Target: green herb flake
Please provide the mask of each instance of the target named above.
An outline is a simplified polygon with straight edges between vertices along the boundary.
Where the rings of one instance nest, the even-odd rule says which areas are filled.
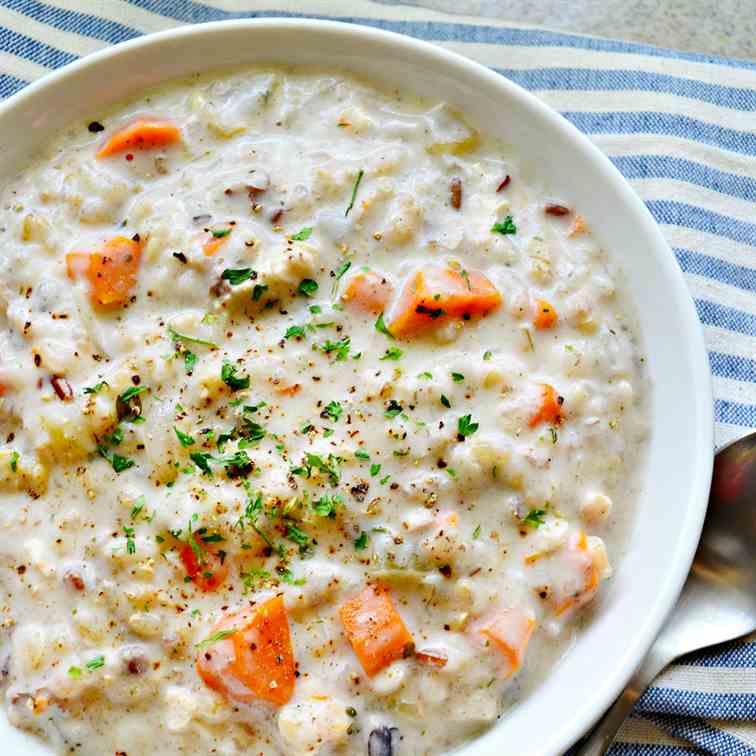
[[[93,671],[104,666],[105,660],[103,655],[99,655],[88,661],[85,666],[88,670]]]
[[[134,528],[130,527],[124,526],[124,532],[126,536],[127,542],[127,554],[132,555],[136,553],[136,547],[134,537]]]
[[[492,351],[488,350],[483,354],[483,361],[487,361],[491,360],[493,355]]]
[[[13,450],[10,455],[10,461],[9,461],[11,472],[17,472],[18,460],[20,459],[20,455],[18,451]]]
[[[342,497],[337,494],[335,495],[324,495],[312,503],[312,507],[314,511],[318,516],[331,518],[335,517],[338,505],[343,503]]]
[[[472,422],[470,414],[459,417],[458,422],[458,435],[466,438],[474,433],[478,430],[479,426],[478,422]]]
[[[231,228],[226,228],[224,229],[212,230],[212,237],[216,239],[223,238],[229,236],[231,232]]]
[[[522,523],[531,527],[536,528],[545,523],[544,517],[547,512],[543,509],[531,509],[523,519]]]
[[[472,535],[473,539],[478,539],[481,533],[481,526],[479,523],[475,528]]]
[[[360,169],[356,178],[355,182],[353,186],[352,192],[349,204],[345,211],[345,218],[352,209],[354,205],[359,187],[364,175],[364,170]]]
[[[185,370],[187,374],[191,375],[198,360],[197,355],[190,351],[186,351],[184,354],[184,364]]]
[[[212,349],[216,349],[219,347],[213,342],[189,335],[178,332],[169,326],[168,331],[170,336],[174,341],[178,341],[200,345],[208,347]]]
[[[310,313],[314,315],[321,314],[322,312],[322,307],[319,305],[310,305],[308,309]]]
[[[345,337],[342,339],[335,342],[328,340],[321,345],[320,348],[325,354],[335,353],[336,357],[335,356],[336,361],[343,361],[348,357],[351,346],[351,342],[349,337]]]
[[[297,338],[306,338],[306,332],[304,327],[300,326],[290,326],[286,331],[284,335],[284,339]]]
[[[221,279],[228,281],[233,286],[243,283],[253,277],[253,270],[250,268],[244,268],[232,269],[228,268],[223,270],[221,274]]]
[[[96,394],[103,390],[104,387],[108,386],[108,382],[102,381],[93,386],[84,388],[83,391],[84,394]]]
[[[195,441],[193,437],[186,433],[185,433],[175,426],[174,425],[174,430],[177,437],[182,447],[186,448],[193,445]]]
[[[268,285],[263,283],[259,283],[254,285],[252,293],[252,300],[256,302],[260,300],[265,292],[269,289]]]
[[[391,347],[386,350],[384,354],[379,360],[392,360],[397,361],[403,356],[403,352],[400,348],[396,347]]]
[[[370,461],[370,454],[364,450],[360,449],[355,452],[355,457],[362,460],[366,461]]]
[[[304,296],[312,298],[317,292],[319,287],[317,282],[312,279],[304,278],[300,283],[297,289],[297,293]]]
[[[224,640],[232,636],[237,632],[237,628],[230,628],[228,629],[220,630],[213,633],[209,636],[195,645],[195,648],[199,650],[205,649],[216,643]]]
[[[383,334],[392,339],[394,339],[394,337],[390,332],[385,324],[384,317],[384,313],[381,313],[378,317],[375,323],[375,329],[379,332]]]
[[[295,234],[289,238],[293,241],[304,241],[310,238],[312,233],[313,229],[312,227],[304,227],[299,231]]]
[[[68,670],[68,674],[71,678],[76,679],[81,678],[82,671],[80,667],[75,666],[71,666]]]
[[[384,412],[384,416],[388,418],[393,418],[402,413],[403,409],[402,405],[395,401],[396,400],[391,399],[385,411]]]
[[[233,391],[247,389],[250,384],[250,380],[249,376],[239,377],[236,375],[238,367],[228,362],[224,362],[221,372],[221,377],[224,383]]]
[[[376,476],[380,473],[381,469],[381,464],[377,463],[372,463],[370,467],[370,475],[374,477],[375,476]]]
[[[451,404],[449,399],[444,395],[442,394],[440,397],[440,402],[443,406],[447,408],[451,408]]]
[[[512,235],[517,233],[517,229],[515,224],[511,215],[505,217],[504,221],[494,223],[491,228],[491,232],[498,233],[504,235]]]
[[[366,549],[368,545],[368,534],[363,530],[358,537],[358,538],[354,540],[354,546],[355,550],[361,551]]]
[[[558,442],[558,434],[556,428],[550,426],[549,431],[552,444],[556,445]]]
[[[194,452],[189,455],[191,459],[203,473],[209,476],[212,476],[212,471],[209,462],[212,458],[209,453],[198,452]]]
[[[128,403],[131,399],[140,394],[148,390],[146,386],[132,386],[126,390],[118,396],[118,400],[124,403]]]
[[[460,373],[456,372],[451,372],[451,376],[454,382],[460,382],[464,381],[464,375]]]
[[[419,372],[418,377],[420,378],[427,379],[425,380],[430,380],[434,377],[431,375],[433,374],[428,371],[424,371],[420,373]]]
[[[334,421],[338,421],[341,416],[343,412],[343,408],[340,403],[335,401],[331,401],[325,406],[323,413],[326,416],[330,418]]]

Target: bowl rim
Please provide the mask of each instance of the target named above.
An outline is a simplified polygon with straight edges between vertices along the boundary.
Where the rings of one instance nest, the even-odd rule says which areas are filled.
[[[304,31],[318,29],[331,33],[395,46],[435,63],[486,81],[488,85],[499,89],[504,97],[513,98],[535,118],[544,120],[581,148],[607,180],[614,184],[623,197],[623,212],[631,212],[642,227],[642,234],[653,242],[653,253],[686,329],[679,337],[686,344],[697,398],[707,400],[697,409],[696,439],[696,460],[690,460],[691,475],[694,479],[679,542],[678,557],[660,583],[653,611],[644,617],[642,629],[636,637],[634,663],[624,663],[608,674],[609,682],[599,691],[594,691],[587,715],[582,717],[568,717],[541,748],[534,744],[532,754],[552,756],[552,745],[565,751],[590,729],[620,693],[647,652],[679,597],[695,553],[705,516],[711,480],[714,450],[714,420],[711,376],[702,327],[682,272],[659,227],[642,201],[612,162],[591,140],[557,112],[534,95],[500,74],[465,56],[432,43],[395,32],[356,23],[301,17],[272,17],[235,19],[186,25],[147,34],[95,51],[41,77],[0,103],[0,122],[55,87],[60,86],[84,69],[96,67],[103,62],[130,56],[136,50],[179,40],[186,43],[201,36],[219,34],[242,27],[258,29]],[[198,64],[197,71],[207,72],[224,67]],[[477,738],[465,744],[474,749]],[[166,75],[165,82],[177,79]],[[498,727],[494,724],[489,733]]]

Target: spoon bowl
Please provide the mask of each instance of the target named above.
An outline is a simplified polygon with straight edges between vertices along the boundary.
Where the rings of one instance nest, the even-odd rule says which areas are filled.
[[[756,630],[756,432],[723,447],[715,456],[712,485],[707,513],[701,537],[692,566],[679,600],[646,657],[626,688],[578,750],[576,756],[601,756],[606,753],[620,727],[641,695],[659,673],[671,662],[682,655],[741,637]]]

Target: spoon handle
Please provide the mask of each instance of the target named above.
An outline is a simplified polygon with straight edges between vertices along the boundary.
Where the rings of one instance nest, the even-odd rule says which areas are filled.
[[[603,756],[609,748],[624,721],[630,714],[636,702],[641,695],[650,685],[658,674],[666,667],[670,660],[666,655],[659,653],[658,649],[652,648],[622,693],[597,723],[590,735],[580,745],[575,756]]]

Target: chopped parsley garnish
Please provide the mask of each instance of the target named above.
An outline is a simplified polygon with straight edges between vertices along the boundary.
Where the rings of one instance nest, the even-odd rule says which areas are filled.
[[[531,509],[523,519],[522,522],[530,527],[537,528],[545,522],[544,517],[546,515],[546,511],[542,509]]]
[[[192,460],[203,473],[212,476],[212,471],[209,462],[213,457],[208,453],[198,452],[194,452],[189,455]]]
[[[477,539],[480,536],[481,532],[481,526],[479,523],[475,528],[472,535],[473,539]]]
[[[487,350],[483,355],[483,359],[484,361],[488,361],[492,358],[493,354],[490,350]]]
[[[109,384],[105,381],[101,381],[93,386],[84,388],[83,391],[84,394],[96,394],[102,390],[106,386]]]
[[[343,412],[343,408],[340,403],[335,401],[331,401],[325,406],[323,413],[325,416],[330,418],[335,421],[338,421]]]
[[[368,545],[368,534],[363,530],[358,537],[358,538],[354,540],[354,549],[360,551],[366,549]]]
[[[319,347],[324,353],[328,354],[335,352],[337,361],[342,361],[346,359],[349,353],[351,345],[350,338],[345,336],[343,339],[335,342],[328,340]]]
[[[304,278],[300,283],[297,289],[297,292],[302,295],[308,297],[313,297],[317,292],[319,287],[317,282],[312,279]]]
[[[345,211],[345,218],[352,209],[354,205],[359,187],[364,175],[364,170],[360,169],[356,178],[355,182],[353,186],[352,192],[349,204]]]
[[[129,400],[138,395],[147,391],[147,387],[143,386],[132,386],[118,396],[118,400],[126,404]]]
[[[135,465],[134,461],[114,453],[112,456],[108,453],[108,449],[102,445],[98,445],[97,450],[100,455],[109,462],[116,473],[120,473]]]
[[[428,371],[424,371],[417,375],[420,379],[421,378],[429,380],[433,378],[432,374]]]
[[[338,485],[340,478],[340,474],[337,465],[339,458],[329,453],[327,460],[324,460],[320,455],[307,452],[300,466],[293,468],[291,472],[294,474],[309,478],[311,477],[312,469],[314,468],[328,476],[332,485]]]
[[[408,455],[409,453],[409,449],[398,449],[393,451],[393,455],[397,457],[403,457]]]
[[[458,435],[465,438],[473,434],[478,430],[479,426],[478,422],[472,422],[470,414],[462,416],[458,420]]]
[[[517,229],[515,224],[511,215],[505,217],[503,222],[495,222],[491,228],[492,232],[504,235],[512,235],[517,233]]]
[[[177,437],[182,447],[188,447],[194,444],[195,442],[194,438],[188,434],[185,433],[176,427],[174,425],[174,430]]]
[[[220,630],[213,633],[209,636],[195,645],[195,648],[199,650],[204,649],[218,642],[226,639],[232,636],[237,632],[237,628],[230,628],[228,629]]]
[[[451,404],[449,399],[444,395],[442,394],[440,397],[440,402],[443,406],[447,408],[451,408]]]
[[[371,460],[370,459],[370,454],[364,450],[360,449],[355,452],[355,457],[362,460],[367,461]]]
[[[304,585],[306,581],[304,577],[295,579],[292,572],[288,568],[280,569],[279,567],[279,574],[281,581],[290,585],[295,586],[299,586]]]
[[[286,331],[284,337],[285,339],[296,338],[306,338],[306,332],[304,327],[300,326],[290,326]]]
[[[198,360],[197,355],[190,351],[186,351],[184,354],[184,366],[187,374],[191,374],[193,371],[197,361]]]
[[[11,471],[15,473],[17,470],[17,466],[20,456],[19,451],[13,450],[10,455],[10,463],[9,461]]]
[[[389,404],[384,413],[384,416],[388,418],[393,418],[403,412],[403,406],[393,399],[389,401]]]
[[[380,485],[384,485],[390,480],[391,476],[390,473],[379,480]]]
[[[377,463],[373,463],[370,467],[370,474],[371,476],[375,476],[379,474],[381,470],[381,464]]]
[[[216,349],[219,347],[213,342],[189,335],[177,332],[173,328],[169,326],[168,329],[169,334],[174,341],[180,341],[188,343],[192,343],[208,347],[212,349]]]
[[[250,384],[250,379],[248,376],[240,377],[236,376],[237,367],[228,362],[224,362],[221,372],[221,377],[223,381],[233,391],[247,389]]]
[[[384,354],[379,360],[399,360],[403,356],[403,352],[400,348],[396,347],[391,347],[386,350]]]
[[[307,240],[311,236],[313,229],[312,227],[304,227],[299,231],[295,234],[290,237],[291,240],[296,241],[303,241]]]
[[[269,288],[267,284],[259,283],[254,285],[252,293],[252,301],[259,301],[263,295]]]
[[[127,549],[127,553],[131,555],[135,554],[136,548],[134,537],[134,528],[130,527],[124,526],[124,531],[127,540],[126,545]]]
[[[145,495],[141,495],[136,501],[131,511],[130,516],[132,520],[136,518],[142,511],[144,507],[145,503]]]
[[[304,553],[308,548],[310,544],[310,537],[298,527],[291,523],[287,523],[286,534],[286,538],[287,538],[299,546],[300,554]]]
[[[86,663],[86,668],[93,671],[104,666],[105,660],[103,655],[98,655]]]
[[[82,672],[81,668],[76,666],[71,666],[68,670],[68,675],[72,678],[77,679],[81,676]]]
[[[332,290],[332,296],[336,296],[340,279],[342,278],[344,274],[348,271],[352,264],[350,260],[345,260],[338,266],[334,274],[334,280]]]
[[[221,279],[228,281],[232,285],[238,285],[248,280],[253,277],[253,270],[250,268],[240,268],[238,269],[224,269],[221,275]]]
[[[384,317],[384,313],[381,313],[378,317],[375,323],[375,329],[379,332],[383,334],[392,339],[394,339],[394,337],[390,332],[385,324]]]
[[[310,305],[308,308],[309,312],[316,315],[322,313],[322,307],[319,305]]]
[[[464,375],[460,373],[456,372],[451,372],[451,376],[454,382],[460,382],[464,381]]]
[[[220,238],[224,238],[230,235],[231,231],[230,227],[225,229],[212,230],[212,234],[213,238],[219,239]]]
[[[331,518],[335,517],[338,505],[343,503],[342,497],[337,494],[335,495],[325,495],[312,503],[312,507],[316,514],[322,517],[327,517]]]
[[[556,445],[558,442],[558,434],[556,428],[552,427],[549,428],[550,434],[550,436],[552,444]]]

